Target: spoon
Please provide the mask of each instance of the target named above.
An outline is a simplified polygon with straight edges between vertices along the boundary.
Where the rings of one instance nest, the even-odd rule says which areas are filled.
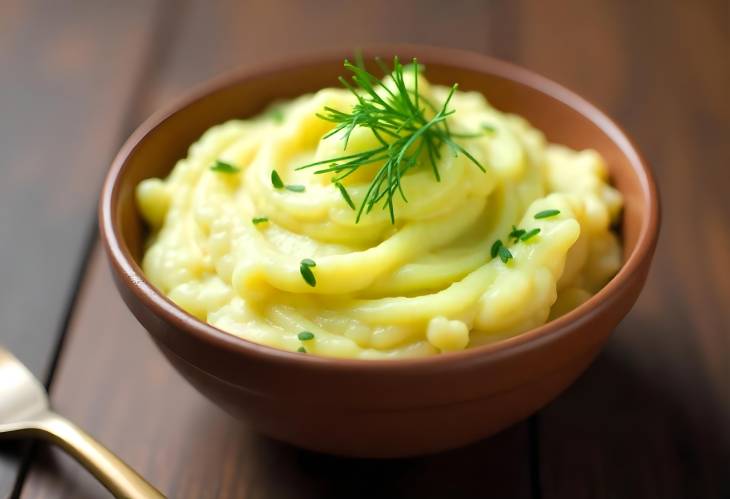
[[[120,459],[74,424],[51,410],[45,389],[26,367],[9,352],[0,346],[0,438],[25,437],[37,437],[59,445],[92,473],[114,496],[132,499],[146,499],[165,498],[162,494]]]

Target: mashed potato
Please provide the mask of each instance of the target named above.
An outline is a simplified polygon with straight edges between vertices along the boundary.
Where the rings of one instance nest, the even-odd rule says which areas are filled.
[[[451,129],[480,135],[457,140],[487,170],[483,172],[465,155],[445,151],[438,160],[440,182],[428,167],[410,169],[401,182],[409,202],[395,198],[396,220],[378,206],[358,221],[351,205],[359,206],[378,165],[360,169],[343,182],[349,201],[327,175],[297,166],[372,148],[377,141],[370,128],[356,127],[346,146],[341,133],[323,138],[335,125],[316,116],[326,107],[348,110],[357,102],[347,90],[326,89],[278,105],[272,110],[252,119],[231,121],[211,128],[191,148],[166,179],[146,179],[136,189],[138,206],[151,231],[142,266],[148,279],[183,310],[233,335],[281,349],[336,357],[370,359],[426,356],[473,347],[524,332],[574,308],[600,289],[621,266],[621,244],[610,228],[621,212],[621,195],[609,185],[604,160],[594,150],[576,151],[546,142],[544,135],[521,117],[496,111],[480,93],[457,91],[448,106],[456,112],[448,120]],[[438,107],[445,101],[449,90],[419,78],[419,92]]]

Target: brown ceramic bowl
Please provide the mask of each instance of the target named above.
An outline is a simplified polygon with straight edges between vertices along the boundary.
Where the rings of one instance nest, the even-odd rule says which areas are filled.
[[[658,197],[650,170],[623,131],[595,106],[557,84],[524,69],[474,53],[414,46],[384,46],[365,51],[365,55],[416,57],[427,66],[429,80],[444,84],[459,83],[461,89],[482,91],[496,108],[523,115],[552,141],[576,148],[595,148],[607,159],[613,181],[625,198],[622,230],[625,264],[606,287],[580,307],[553,322],[495,344],[422,359],[382,361],[342,360],[285,352],[236,337],[193,318],[159,293],[146,279],[139,265],[146,230],[135,208],[134,187],[144,178],[165,176],[190,145],[209,127],[227,120],[255,115],[272,100],[292,97],[338,83],[336,77],[343,73],[342,61],[349,53],[335,52],[243,70],[211,82],[164,113],[152,117],[131,136],[114,161],[103,188],[100,203],[100,228],[117,285],[125,302],[175,368],[204,395],[266,435],[309,449],[348,456],[391,457],[423,454],[470,444],[525,418],[556,397],[582,373],[597,354],[613,329],[632,307],[646,279],[657,237],[659,216]]]

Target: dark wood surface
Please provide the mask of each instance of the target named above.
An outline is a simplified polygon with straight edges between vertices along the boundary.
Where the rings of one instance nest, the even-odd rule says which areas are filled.
[[[10,349],[44,382],[48,379],[95,226],[93,212],[104,171],[122,139],[131,130],[131,116],[151,51],[158,5],[153,1],[137,0],[104,7],[100,2],[51,2],[39,0],[0,0],[0,211],[0,343]],[[18,472],[17,449],[0,448],[0,497],[4,497],[12,487]]]
[[[727,1],[521,1],[301,2],[295,1],[203,2],[191,1],[129,2],[1,2],[0,9],[0,144],[4,153],[0,191],[0,310],[5,324],[0,336],[39,376],[47,377],[60,335],[65,332],[50,386],[56,408],[96,435],[171,497],[410,497],[657,498],[730,496],[730,216],[728,160],[730,65]],[[98,247],[83,267],[98,183],[116,147],[135,124],[194,85],[227,69],[301,51],[334,45],[349,47],[376,41],[416,42],[472,49],[523,64],[567,85],[597,103],[627,128],[654,167],[664,200],[664,223],[656,260],[645,292],[594,365],[572,388],[533,418],[475,446],[428,458],[392,461],[345,460],[308,453],[258,437],[198,395],[166,363],[117,297]],[[18,488],[23,498],[104,497],[104,492],[78,465],[56,450],[43,446],[29,458]],[[0,446],[0,496],[8,495],[18,474],[17,447]],[[76,281],[83,283],[75,303]]]

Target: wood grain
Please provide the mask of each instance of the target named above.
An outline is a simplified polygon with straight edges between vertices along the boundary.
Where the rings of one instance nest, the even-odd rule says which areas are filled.
[[[656,259],[647,287],[634,310],[618,329],[602,356],[579,382],[538,416],[541,490],[543,499],[568,497],[717,498],[730,495],[730,326],[728,278],[730,274],[730,204],[727,200],[730,67],[727,2],[587,2],[577,0],[557,3],[523,2],[518,60],[578,90],[613,114],[636,139],[656,173],[663,200],[664,221]]]
[[[93,212],[102,176],[122,136],[129,127],[127,108],[150,50],[156,2],[137,1],[120,3],[104,8],[97,2],[7,0],[0,3],[0,145],[3,157],[0,167],[0,313],[4,324],[0,330],[0,343],[11,350],[43,381],[47,381],[94,227]],[[7,497],[15,483],[21,451],[4,445],[0,449],[0,497]]]

